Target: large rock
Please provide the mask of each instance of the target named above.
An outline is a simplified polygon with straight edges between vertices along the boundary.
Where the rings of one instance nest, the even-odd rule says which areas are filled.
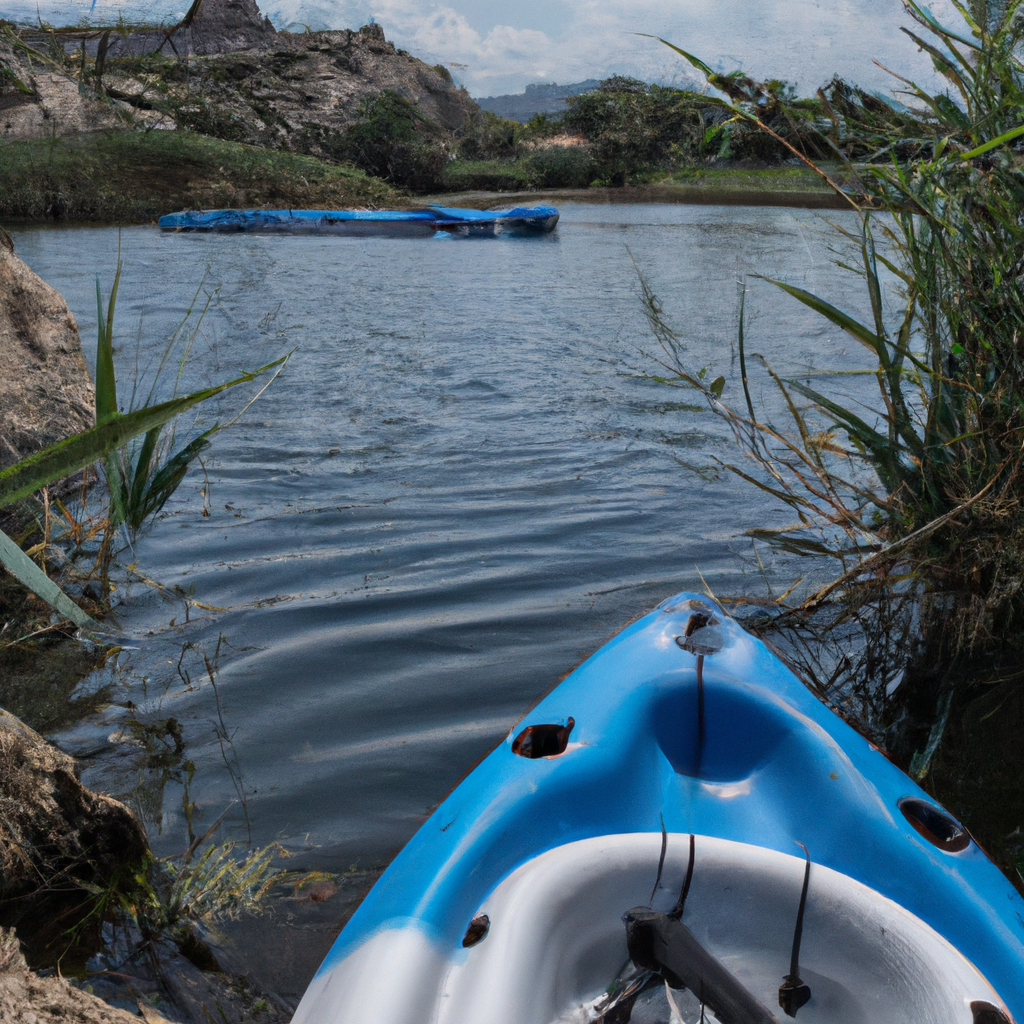
[[[0,470],[53,443],[94,425],[94,391],[82,354],[77,324],[62,297],[18,258],[7,235],[0,230]]]
[[[30,932],[43,931],[39,941],[45,944],[48,920],[57,921],[56,905],[81,903],[85,893],[81,885],[104,887],[126,870],[136,869],[150,853],[146,833],[139,819],[121,802],[86,789],[78,779],[73,758],[51,745],[12,714],[0,709],[0,922],[26,929],[21,938],[31,940]]]
[[[188,26],[180,30],[176,37],[179,47],[196,54],[212,54],[229,52],[258,47],[275,34],[275,30],[268,18],[263,17],[255,0],[199,0],[198,6]]]
[[[28,969],[14,932],[0,929],[0,1024],[105,1024],[142,1024],[141,1019],[123,1009],[113,1007],[90,994],[73,987],[60,977],[40,977]],[[166,1024],[162,1018],[146,1007],[145,1024]]]

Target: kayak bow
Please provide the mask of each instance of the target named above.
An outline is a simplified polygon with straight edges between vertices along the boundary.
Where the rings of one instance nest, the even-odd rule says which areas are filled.
[[[443,802],[392,863],[338,937],[298,1008],[293,1024],[551,1024],[555,1022],[626,1021],[645,998],[664,1000],[664,1020],[760,1022],[796,1016],[803,1024],[1001,1024],[1024,1019],[1024,901],[961,826],[869,742],[824,706],[779,660],[709,601],[685,593],[669,600],[615,637],[556,687]]]

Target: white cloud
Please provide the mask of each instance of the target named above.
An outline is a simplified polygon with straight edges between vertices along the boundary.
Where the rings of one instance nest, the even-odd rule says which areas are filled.
[[[872,88],[891,88],[892,80],[872,64],[872,57],[913,77],[933,81],[930,63],[898,28],[908,20],[899,0],[680,0],[564,0],[565,18],[545,24],[543,13],[534,28],[509,27],[507,3],[495,0],[491,20],[479,0],[473,0],[474,24],[493,20],[488,31],[478,31],[466,16],[468,0],[263,0],[263,8],[278,26],[301,23],[317,28],[358,26],[372,20],[382,24],[389,39],[430,63],[466,65],[453,70],[475,96],[519,90],[530,81],[553,80],[564,83],[617,73],[663,82],[694,80],[695,74],[681,59],[655,41],[632,33],[645,32],[665,37],[724,71],[741,66],[756,76],[776,76],[797,82],[806,94],[836,74]],[[181,14],[182,0],[40,0],[37,8],[44,19],[64,22],[83,16],[108,19],[118,11],[128,20],[172,21]],[[9,15],[35,21],[36,0],[8,0]],[[949,0],[940,0],[933,8],[939,17],[949,16]]]

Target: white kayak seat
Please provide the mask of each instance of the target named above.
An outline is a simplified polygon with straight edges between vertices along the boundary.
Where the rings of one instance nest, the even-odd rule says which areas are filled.
[[[629,959],[622,907],[647,906],[662,846],[662,833],[630,833],[595,837],[559,846],[528,860],[499,883],[473,917],[488,920],[483,936],[468,947],[447,948],[409,919],[390,922],[313,981],[293,1024],[545,1024],[596,1021],[595,1006]],[[800,955],[800,972],[812,996],[799,1010],[798,1024],[1007,1024],[1011,1019],[1001,999],[975,967],[945,939],[909,911],[852,878],[815,863],[810,875]],[[683,917],[693,938],[766,1008],[777,1004],[780,980],[790,967],[794,920],[806,869],[805,858],[703,835],[697,837],[696,864]],[[688,867],[689,835],[669,833],[661,881],[650,903],[656,912],[669,913],[677,902]]]
[[[663,838],[658,832],[604,836],[560,846],[528,861],[504,880],[479,909],[490,920],[488,935],[453,963],[434,1002],[438,1010],[419,1019],[449,1024],[485,1019],[491,1024],[550,1024],[601,995],[629,955],[621,907],[646,905]],[[986,1003],[1003,1014],[1002,1002],[987,982],[953,946],[908,911],[851,878],[816,864],[810,876],[799,968],[813,995],[799,1011],[799,1024],[978,1024],[971,1003]],[[696,866],[684,916],[695,943],[726,968],[737,984],[764,1007],[777,1004],[780,981],[790,966],[794,920],[805,873],[806,859],[740,843],[699,835]],[[676,901],[687,868],[689,836],[669,835],[662,882],[652,904],[664,914]]]

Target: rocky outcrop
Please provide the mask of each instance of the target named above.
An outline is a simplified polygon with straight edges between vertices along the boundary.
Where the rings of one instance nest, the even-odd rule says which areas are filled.
[[[410,104],[418,123],[445,132],[457,132],[481,111],[465,90],[455,86],[447,69],[428,65],[389,43],[380,25],[370,24],[358,29],[295,34],[275,31],[253,0],[197,0],[179,25],[169,30],[71,32],[56,36],[34,31],[22,32],[19,45],[0,39],[0,137],[10,139],[42,138],[103,129],[180,126],[225,139],[335,159],[343,156],[342,136],[359,117],[363,102],[389,91]],[[77,59],[82,49],[90,60]],[[156,52],[172,60],[152,58]]]
[[[87,790],[78,779],[73,759],[46,741],[12,714],[0,710],[0,877],[0,920],[23,929],[22,938],[42,946],[48,944],[48,925],[61,926],[60,917],[67,905],[81,905],[86,892],[83,886],[106,887],[122,872],[138,866],[150,853],[145,830],[135,815],[123,803]]]
[[[28,969],[14,932],[0,928],[0,1024],[109,1024],[141,1024],[140,1019],[127,1011],[109,1005],[88,992],[81,991],[59,977],[40,977]],[[144,1024],[167,1024],[160,1016],[147,1008]]]
[[[77,80],[52,62],[33,57],[32,53],[0,38],[0,140],[43,138],[124,127],[138,119],[130,105],[105,102],[89,91],[81,91]]]
[[[62,297],[29,269],[15,254],[9,238],[0,231],[0,423],[0,470],[70,435],[94,425],[94,399],[93,388],[82,354],[77,325]]]
[[[198,0],[185,18],[186,23],[169,40],[176,52],[203,55],[231,52],[259,47],[269,41],[276,33],[269,19],[262,15],[255,0]]]
[[[255,0],[194,0],[180,22],[167,28],[160,27],[81,30],[72,29],[55,32],[27,29],[19,34],[23,41],[44,52],[51,51],[55,44],[72,58],[84,51],[93,60],[102,49],[105,60],[144,56],[157,53],[180,57],[215,54],[259,47],[268,41],[276,32],[270,20],[262,15]]]
[[[388,42],[380,25],[370,24],[359,29],[297,34],[278,32],[260,47],[191,60],[187,78],[168,67],[161,75],[121,74],[115,64],[109,66],[104,79],[111,96],[171,113],[179,125],[216,136],[269,148],[282,148],[335,159],[342,153],[341,137],[359,117],[363,102],[388,91],[406,100],[419,120],[448,133],[461,129],[469,118],[479,116],[479,108],[464,90],[455,86],[444,68],[431,67]]]

